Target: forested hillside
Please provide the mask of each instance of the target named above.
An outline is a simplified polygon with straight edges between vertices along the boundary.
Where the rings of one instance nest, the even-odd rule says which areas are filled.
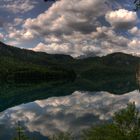
[[[65,79],[75,79],[76,77],[91,79],[106,78],[114,76],[124,76],[132,74],[134,74],[137,70],[139,64],[140,58],[130,55],[122,53],[116,53],[110,54],[106,56],[100,57],[91,57],[83,59],[75,59],[70,56],[66,55],[54,54],[49,54],[42,52],[36,52],[29,50],[22,49],[10,46],[7,45],[1,42],[0,43],[0,79],[4,81],[13,81],[11,80],[20,81],[28,81],[48,80]]]

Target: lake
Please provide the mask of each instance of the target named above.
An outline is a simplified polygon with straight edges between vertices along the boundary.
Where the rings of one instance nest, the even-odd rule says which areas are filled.
[[[78,136],[81,131],[95,125],[107,122],[110,122],[113,115],[116,112],[120,109],[125,107],[130,102],[135,102],[138,109],[140,109],[140,102],[139,83],[136,77],[132,76],[122,77],[109,77],[106,79],[100,79],[95,81],[87,79],[77,79],[74,81],[61,81],[37,83],[12,83],[1,84],[0,91],[0,140],[10,140],[16,136],[16,129],[19,122],[22,127],[25,134],[31,138],[35,138],[38,140],[47,140],[47,137],[62,132],[71,132]]]

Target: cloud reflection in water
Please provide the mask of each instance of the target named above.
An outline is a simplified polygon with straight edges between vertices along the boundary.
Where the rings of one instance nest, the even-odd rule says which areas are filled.
[[[17,120],[22,121],[29,132],[39,132],[41,135],[46,136],[53,134],[57,132],[64,131],[62,132],[68,131],[72,131],[77,132],[82,129],[87,128],[92,125],[94,125],[105,121],[109,121],[112,115],[121,108],[126,107],[127,103],[135,101],[137,107],[140,108],[140,95],[138,91],[134,91],[123,95],[113,95],[109,93],[105,92],[83,92],[77,91],[72,94],[72,95],[61,97],[54,97],[44,100],[37,101],[26,104],[23,104],[19,106],[8,109],[0,114],[0,125],[2,124],[14,127]]]

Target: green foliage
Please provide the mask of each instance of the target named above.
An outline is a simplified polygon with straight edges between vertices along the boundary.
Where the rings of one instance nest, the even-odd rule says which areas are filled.
[[[128,140],[124,138],[126,137],[124,136],[120,133],[120,131],[115,125],[111,124],[104,124],[106,125],[101,125],[93,127],[83,132],[83,139],[86,140]]]
[[[16,59],[14,59],[10,57],[2,57],[1,55],[0,60],[0,80],[3,81],[13,82],[14,80],[15,82],[22,81],[38,81],[40,80],[45,81],[52,80],[67,79],[71,79],[75,78],[75,72],[72,70],[60,67],[55,66],[49,66],[34,64],[27,62],[20,61]]]
[[[29,140],[29,137],[24,134],[24,130],[21,126],[19,121],[18,124],[18,125],[16,129],[17,134],[16,135],[14,139],[12,140]]]
[[[125,109],[120,110],[119,112],[115,113],[114,120],[114,125],[117,126],[122,134],[130,139],[135,140],[136,140],[140,139],[140,122],[139,113],[135,106],[135,103],[130,103],[132,104],[128,104],[127,108]]]
[[[134,103],[129,103],[131,104],[128,104],[127,108],[123,109],[116,113],[115,114],[113,118],[113,123],[111,124],[107,124],[93,127],[89,129],[84,132],[84,140],[139,140],[140,138],[140,122],[139,113]]]
[[[74,140],[74,138],[72,138],[72,134],[70,133],[61,133],[63,132],[60,133],[56,135],[50,136],[49,140]]]

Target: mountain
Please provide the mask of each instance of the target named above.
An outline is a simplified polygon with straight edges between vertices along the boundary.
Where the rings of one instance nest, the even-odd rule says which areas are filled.
[[[134,75],[132,76],[136,77],[136,73],[138,69],[139,61],[140,63],[140,58],[138,57],[127,54],[122,53],[120,52],[116,52],[118,53],[113,53],[106,56],[100,57],[88,57],[90,58],[76,60],[73,64],[74,68],[76,72],[79,76],[80,77],[92,80],[98,79],[105,80],[109,78],[118,77],[123,78],[129,75]]]
[[[61,65],[61,62],[69,61],[69,60],[73,59],[72,57],[64,55],[50,55],[45,53],[39,52],[37,53],[33,51],[29,50],[22,49],[10,46],[0,42],[0,77],[1,81],[6,81],[10,82],[15,81],[27,81],[52,80],[67,79],[71,79],[75,78],[75,74],[73,70],[71,69],[67,69]]]
[[[11,57],[17,59],[21,61],[25,62],[29,61],[28,62],[41,65],[45,65],[45,64],[47,65],[60,62],[65,60],[66,61],[74,59],[70,56],[66,55],[53,54],[55,55],[51,54],[52,55],[42,52],[37,52],[37,53],[31,50],[17,48],[17,47],[10,46],[5,44],[1,42],[0,43],[0,56],[9,57]]]
[[[56,54],[48,54],[44,52],[35,52],[30,50],[22,49],[10,46],[0,42],[0,78],[1,80],[16,81],[29,81],[50,80],[71,79],[75,79],[76,77],[82,79],[107,79],[108,77],[121,76],[134,75],[134,77],[137,70],[138,65],[140,61],[140,58],[138,57],[127,54],[121,53],[120,52],[107,55],[108,56],[98,57],[92,57],[81,59],[75,59],[70,56],[66,55]]]

